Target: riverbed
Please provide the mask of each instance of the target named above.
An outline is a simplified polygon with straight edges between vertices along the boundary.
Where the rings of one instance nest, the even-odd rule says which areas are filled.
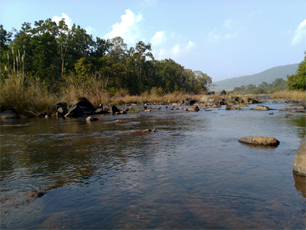
[[[222,229],[227,228],[242,229],[304,229],[306,220],[306,177],[295,176],[292,171],[296,152],[300,142],[306,133],[305,114],[279,111],[287,106],[283,102],[271,102],[264,104],[275,110],[265,111],[250,110],[254,105],[237,110],[227,111],[224,107],[206,109],[200,106],[200,111],[191,113],[162,106],[161,110],[152,108],[150,114],[143,111],[121,115],[96,116],[99,120],[88,124],[84,118],[26,118],[1,121],[1,229],[10,228],[35,229],[46,228],[59,229],[63,228],[76,229],[162,228],[195,229]],[[238,139],[247,136],[272,136],[281,142],[278,147],[255,147],[239,143]],[[147,134],[136,131],[154,128],[155,132]],[[46,193],[40,197],[31,196],[33,191]],[[115,123],[118,118],[123,123]]]

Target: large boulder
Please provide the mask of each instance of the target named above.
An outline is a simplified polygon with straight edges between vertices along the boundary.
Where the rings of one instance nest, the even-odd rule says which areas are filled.
[[[109,105],[109,109],[111,113],[112,114],[116,114],[116,113],[120,114],[120,110],[114,105]]]
[[[85,107],[91,109],[89,110],[94,111],[97,109],[84,97],[78,99],[80,100],[75,104],[81,107]]]
[[[195,99],[187,98],[183,100],[182,99],[181,104],[187,105],[185,106],[190,106],[194,105],[197,101]]]
[[[256,136],[248,136],[250,137],[245,137],[238,140],[240,142],[245,144],[258,145],[271,146],[275,146],[279,145],[280,142],[276,139],[272,137]]]
[[[10,108],[6,110],[1,113],[0,114],[0,118],[3,119],[7,119],[18,118],[18,115],[15,109],[11,108]]]
[[[299,175],[301,175],[306,176],[306,136],[304,136],[304,137],[300,143],[300,145],[296,153],[295,161],[294,164],[293,172]]]
[[[76,105],[74,105],[68,112],[65,116],[66,117],[75,117],[84,116],[86,115],[82,108],[80,106]]]

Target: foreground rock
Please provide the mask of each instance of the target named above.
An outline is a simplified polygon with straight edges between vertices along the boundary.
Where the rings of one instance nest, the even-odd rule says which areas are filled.
[[[255,136],[251,136],[249,137],[245,137],[238,140],[240,142],[246,144],[256,145],[271,146],[275,146],[279,145],[280,142],[276,139],[272,137]]]
[[[296,155],[294,165],[293,172],[299,175],[306,176],[306,136],[305,136],[300,143],[300,145],[296,153]]]
[[[10,108],[6,110],[1,113],[0,116],[1,119],[11,119],[18,118],[18,115],[16,111],[14,110],[16,109]]]

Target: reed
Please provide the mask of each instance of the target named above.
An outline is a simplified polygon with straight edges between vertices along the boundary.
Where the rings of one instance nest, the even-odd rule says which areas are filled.
[[[292,100],[296,100],[300,101],[302,100],[306,100],[306,91],[280,91],[273,93],[271,96],[271,98],[275,99]]]
[[[46,86],[38,80],[34,78],[25,79],[22,73],[12,73],[8,78],[1,82],[1,95],[0,102],[3,109],[13,107],[18,112],[25,115],[36,115],[42,112],[46,112],[49,114],[51,114],[53,106],[58,102],[58,98],[53,94],[49,93]]]

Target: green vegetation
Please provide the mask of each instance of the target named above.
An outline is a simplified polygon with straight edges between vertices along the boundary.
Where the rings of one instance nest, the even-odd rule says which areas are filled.
[[[273,93],[277,91],[284,90],[286,89],[286,81],[281,78],[278,78],[270,84],[263,82],[256,87],[255,85],[251,84],[250,84],[246,86],[242,85],[241,87],[235,87],[233,91],[233,93],[240,94],[268,94]]]
[[[286,84],[288,90],[298,90],[305,91],[306,89],[306,53],[305,51],[305,56],[303,61],[300,63],[298,68],[297,73],[289,76],[288,74],[287,78],[288,80]]]
[[[104,89],[113,94],[121,90],[126,90],[130,95],[140,94],[151,89],[153,87],[161,88],[165,93],[171,93],[176,91],[194,93],[199,93],[207,90],[212,81],[210,77],[200,71],[193,71],[185,68],[171,59],[159,60],[155,60],[151,48],[151,44],[140,41],[133,47],[128,48],[121,37],[106,40],[98,37],[95,39],[79,26],[73,25],[71,29],[66,25],[64,19],[57,24],[50,19],[44,20],[34,22],[34,27],[29,23],[24,23],[19,31],[7,32],[0,24],[1,54],[1,77],[2,83],[14,73],[20,73],[24,74],[25,79],[35,78],[40,80],[47,88],[49,92],[56,93],[60,91],[63,86],[68,87],[72,81],[84,84],[91,78],[95,78],[104,82]]]

